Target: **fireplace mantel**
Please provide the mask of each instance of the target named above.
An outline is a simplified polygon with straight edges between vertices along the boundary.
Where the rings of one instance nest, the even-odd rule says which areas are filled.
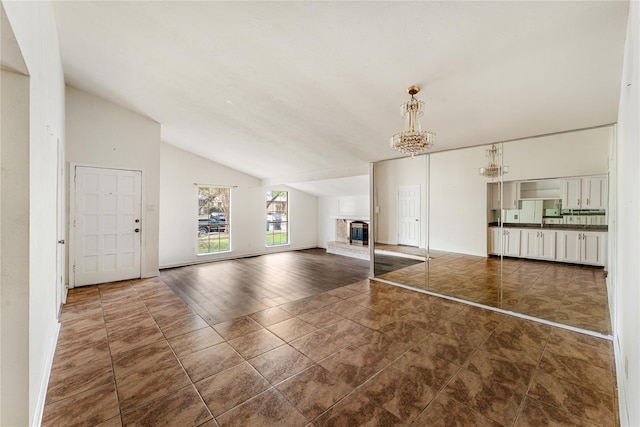
[[[370,217],[368,216],[354,215],[337,215],[329,217],[332,219],[340,219],[352,221],[363,221],[368,222],[370,221]]]

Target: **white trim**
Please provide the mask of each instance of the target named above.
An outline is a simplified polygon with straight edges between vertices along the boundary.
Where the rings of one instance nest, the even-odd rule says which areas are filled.
[[[32,427],[36,427],[41,426],[44,409],[50,376],[52,367],[60,329],[60,323],[56,322],[48,352],[47,351],[40,388],[33,416]]]

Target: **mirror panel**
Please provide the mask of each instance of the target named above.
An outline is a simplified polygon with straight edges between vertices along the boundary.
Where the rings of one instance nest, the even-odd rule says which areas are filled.
[[[427,229],[427,194],[426,189],[427,155],[378,162],[373,166],[373,191],[374,253],[374,269],[375,277],[421,289],[427,289],[426,255]]]
[[[374,163],[374,268],[376,277],[417,288],[608,335],[611,331],[605,276],[606,264],[608,146],[613,137],[613,127],[604,127],[496,144],[499,149],[499,164],[509,166],[508,174],[494,178],[480,176],[477,169],[487,164],[486,152],[491,146],[480,146]],[[411,218],[409,206],[419,206],[419,231],[412,231],[404,219]]]

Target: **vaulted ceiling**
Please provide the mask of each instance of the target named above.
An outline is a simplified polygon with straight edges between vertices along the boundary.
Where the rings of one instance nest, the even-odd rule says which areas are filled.
[[[365,173],[368,162],[400,156],[389,148],[388,137],[404,128],[399,106],[407,99],[406,88],[415,83],[423,88],[418,97],[427,103],[421,126],[438,134],[434,151],[489,143],[616,122],[628,3],[615,1],[524,2],[515,1],[427,2],[198,2],[180,1],[166,2],[54,1],[54,5],[67,84],[102,97],[160,122],[163,141],[257,177],[268,183],[291,183],[324,180],[335,186],[333,179]]]

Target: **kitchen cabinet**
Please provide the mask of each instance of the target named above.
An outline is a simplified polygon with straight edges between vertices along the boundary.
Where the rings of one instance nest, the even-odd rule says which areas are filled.
[[[520,257],[520,234],[521,230],[516,228],[509,228],[491,227],[489,233],[489,253],[492,254],[499,255],[502,248],[504,251],[504,255],[507,256]]]
[[[521,256],[527,258],[531,258],[549,260],[556,260],[556,231],[552,230],[524,229],[521,232]]]
[[[518,182],[503,182],[503,209],[517,209],[519,208],[518,204],[517,187]]]
[[[564,231],[561,234],[561,251],[559,260],[566,262],[591,265],[600,266],[605,265],[606,233],[600,232]]]
[[[489,244],[488,253],[495,255],[500,255],[501,247],[501,243],[502,229],[499,227],[488,227],[488,240]]]
[[[562,195],[562,205],[563,209],[606,209],[607,205],[607,194],[608,180],[606,176],[589,176],[585,177],[567,178],[563,180]]]
[[[516,182],[504,182],[502,186],[502,193],[500,190],[500,183],[493,183],[489,184],[489,209],[493,210],[508,209],[518,209],[519,207],[517,191],[518,183]]]

